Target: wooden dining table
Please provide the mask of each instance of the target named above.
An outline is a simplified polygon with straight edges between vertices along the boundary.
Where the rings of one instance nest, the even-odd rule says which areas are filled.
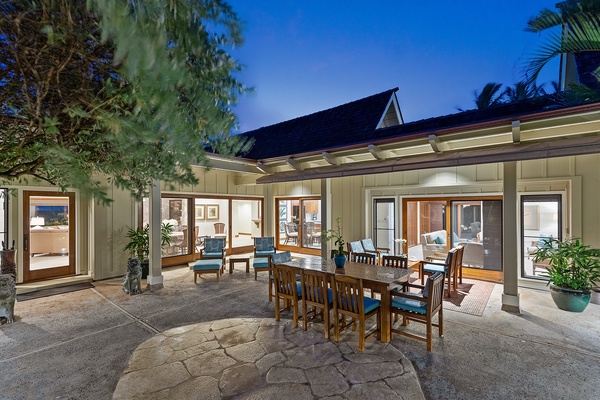
[[[319,257],[309,257],[296,259],[282,264],[294,268],[321,271],[333,276],[338,275],[344,275],[363,280],[363,287],[381,294],[380,326],[381,330],[380,335],[380,340],[386,343],[391,340],[391,297],[388,293],[400,284],[408,281],[409,277],[413,271],[409,269],[386,267],[364,263],[354,262],[346,262],[344,269],[337,269],[332,260]]]

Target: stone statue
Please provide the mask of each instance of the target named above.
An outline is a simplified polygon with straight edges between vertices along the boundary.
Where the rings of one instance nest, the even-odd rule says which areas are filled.
[[[0,253],[0,274],[11,274],[16,283],[16,267],[15,256],[16,250],[14,249],[15,243],[13,239],[12,247],[10,249],[6,246],[2,240],[2,249]]]
[[[0,317],[5,317],[8,323],[14,323],[14,307],[16,296],[16,289],[15,282],[11,274],[0,274]]]
[[[123,287],[123,291],[131,295],[138,294],[142,292],[141,287],[141,282],[142,270],[140,260],[137,258],[129,258],[128,261],[127,271],[124,280]]]

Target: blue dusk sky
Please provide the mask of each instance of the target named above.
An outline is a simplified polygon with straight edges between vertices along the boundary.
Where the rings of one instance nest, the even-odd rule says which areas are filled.
[[[481,0],[432,1],[414,0],[376,1],[329,0],[228,0],[244,24],[245,45],[233,51],[233,56],[246,67],[238,77],[246,85],[254,88],[254,93],[243,96],[235,108],[243,132],[280,122],[336,106],[396,87],[398,100],[405,122],[456,113],[458,108],[474,109],[474,92],[490,82],[512,85],[522,79],[527,60],[544,41],[544,35],[525,32],[526,22],[544,8],[554,9],[557,0],[507,0],[503,1]],[[558,81],[558,59],[545,68],[537,81],[551,91],[550,81]]]

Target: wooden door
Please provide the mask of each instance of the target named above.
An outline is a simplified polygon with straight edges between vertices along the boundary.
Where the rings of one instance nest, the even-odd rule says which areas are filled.
[[[75,275],[76,244],[75,237],[75,194],[71,192],[61,193],[37,191],[23,191],[23,278],[24,282]]]

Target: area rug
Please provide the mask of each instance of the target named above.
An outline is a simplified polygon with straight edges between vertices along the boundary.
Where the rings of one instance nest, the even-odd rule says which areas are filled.
[[[17,302],[19,302],[45,297],[61,294],[82,290],[92,288],[94,288],[94,285],[88,282],[83,283],[66,286],[44,289],[32,292],[20,294],[17,295]]]
[[[451,298],[446,297],[446,291],[444,294],[444,309],[477,316],[482,316],[495,284],[490,282],[475,280],[463,279],[463,283],[458,285],[458,291],[451,291]]]

